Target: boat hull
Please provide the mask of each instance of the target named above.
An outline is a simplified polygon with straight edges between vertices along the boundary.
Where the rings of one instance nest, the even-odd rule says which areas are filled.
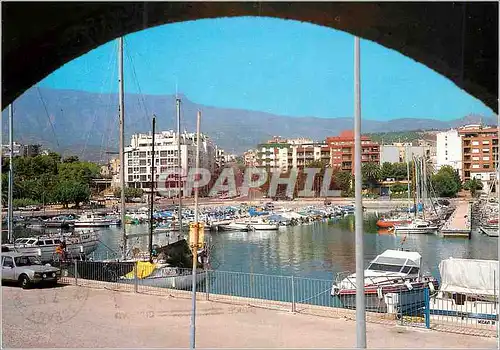
[[[370,312],[385,313],[396,313],[402,315],[410,314],[414,315],[419,310],[425,306],[425,300],[424,289],[429,287],[429,283],[432,283],[436,290],[438,286],[437,280],[432,282],[418,282],[411,283],[411,290],[405,285],[375,287],[365,287],[365,309]],[[344,308],[351,309],[356,309],[356,290],[354,289],[336,291],[332,289],[332,295],[338,299]]]
[[[395,226],[396,225],[400,225],[408,223],[408,221],[400,220],[378,220],[376,224],[379,228],[391,228]]]
[[[84,221],[80,222],[76,221],[74,224],[75,227],[107,227],[111,225],[111,221],[106,221],[108,220],[104,221],[93,221],[95,222],[89,221]]]
[[[146,278],[137,280],[137,284],[141,286],[145,286],[163,288],[176,289],[180,289],[184,290],[192,288],[192,274],[182,274],[166,277],[160,277]],[[206,280],[207,272],[199,272],[196,276],[196,285],[200,284]],[[120,279],[119,283],[132,284],[136,283],[134,279]]]
[[[395,231],[396,235],[398,233],[404,234],[402,233],[413,234],[434,234],[438,231],[438,227],[414,228],[396,227],[394,231]]]

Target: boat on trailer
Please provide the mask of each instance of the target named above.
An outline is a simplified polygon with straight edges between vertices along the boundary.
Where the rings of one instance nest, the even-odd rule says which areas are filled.
[[[371,261],[368,267],[364,272],[364,283],[365,305],[367,311],[383,313],[392,312],[394,307],[396,313],[403,314],[420,309],[425,305],[424,288],[436,290],[438,286],[438,281],[430,275],[421,275],[421,257],[420,253],[401,250],[386,250]],[[330,294],[339,299],[343,307],[350,309],[356,309],[356,274],[344,273],[338,274]]]
[[[498,322],[499,302],[497,294],[499,286],[497,279],[497,275],[499,267],[499,262],[494,260],[464,259],[449,258],[440,262],[439,268],[441,279],[441,285],[438,291],[430,300],[430,311],[431,319],[439,323],[447,323],[455,325],[468,325],[473,324],[480,327],[495,329],[496,322]]]

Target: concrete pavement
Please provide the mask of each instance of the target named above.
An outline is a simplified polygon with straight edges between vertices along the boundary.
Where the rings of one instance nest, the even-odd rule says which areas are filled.
[[[23,290],[17,287],[2,287],[3,304],[2,308],[3,346],[21,348],[44,347],[83,347],[142,348],[146,347],[189,348],[189,335],[191,300],[162,296],[139,294],[72,286],[64,287]],[[322,317],[207,301],[198,301],[197,347],[202,348],[351,348],[355,347],[355,321],[340,318]],[[496,348],[496,339],[385,325],[368,323],[367,328],[368,347],[373,348]]]

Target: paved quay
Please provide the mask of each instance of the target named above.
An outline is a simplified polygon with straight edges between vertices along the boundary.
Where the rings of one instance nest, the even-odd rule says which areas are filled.
[[[2,286],[2,325],[3,347],[10,348],[90,348],[99,347],[122,348],[189,348],[189,340],[191,300],[178,298],[72,286],[25,290],[12,286]],[[199,301],[197,305],[197,348],[355,348],[355,321],[340,318],[322,317],[256,308],[247,306],[207,301]],[[367,323],[368,348],[496,348],[496,339],[379,324]]]

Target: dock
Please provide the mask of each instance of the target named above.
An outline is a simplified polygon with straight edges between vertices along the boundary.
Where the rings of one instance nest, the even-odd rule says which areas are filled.
[[[472,202],[467,202],[462,201],[457,203],[457,206],[455,210],[443,227],[442,227],[440,231],[443,237],[460,237],[471,238],[471,224]]]

